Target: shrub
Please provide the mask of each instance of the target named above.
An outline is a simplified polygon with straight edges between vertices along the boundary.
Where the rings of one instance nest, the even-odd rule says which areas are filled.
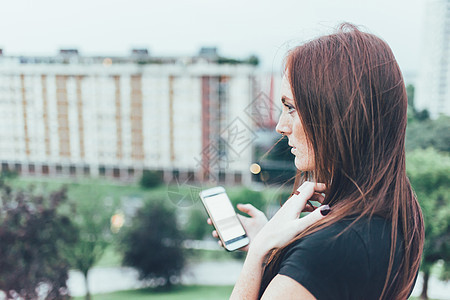
[[[147,170],[144,170],[142,176],[140,180],[140,185],[144,188],[152,188],[162,184],[163,181],[160,172]]]
[[[121,241],[121,246],[123,253],[123,265],[134,267],[139,271],[140,279],[147,279],[154,283],[154,285],[161,285],[169,288],[178,280],[185,263],[184,253],[182,248],[183,234],[177,227],[175,211],[166,207],[161,201],[151,201],[145,206],[139,210],[131,226],[122,232]]]

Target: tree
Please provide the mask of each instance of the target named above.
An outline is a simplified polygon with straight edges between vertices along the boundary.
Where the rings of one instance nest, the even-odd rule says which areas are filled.
[[[140,279],[148,279],[161,286],[170,289],[174,283],[178,280],[185,263],[185,256],[181,245],[183,240],[183,234],[177,227],[175,211],[164,205],[162,201],[153,200],[148,202],[144,207],[140,209],[135,217],[131,226],[123,231],[120,244],[123,252],[123,265],[134,267],[139,271]]]
[[[64,254],[64,249],[73,246],[76,242],[76,229],[68,216],[72,210],[67,201],[66,192],[64,188],[47,195],[34,195],[33,190],[25,191],[19,190],[15,191],[1,181],[0,240],[0,290],[11,293],[8,298],[38,299],[38,287],[44,288],[46,292],[45,299],[68,299],[66,282],[70,265]]]
[[[72,247],[67,249],[67,255],[73,268],[80,270],[84,276],[86,289],[85,300],[91,299],[90,290],[88,282],[88,275],[89,271],[102,257],[107,246],[111,244],[112,236],[110,228],[110,219],[113,214],[114,209],[112,205],[108,203],[95,191],[91,191],[89,194],[85,194],[88,199],[83,199],[83,201],[78,201],[75,217],[75,222],[78,234],[78,243]]]
[[[288,144],[288,142],[287,138],[280,139],[279,135],[277,135],[275,140],[274,141],[274,145],[273,147],[266,158],[268,160],[277,161],[275,162],[284,161],[292,162],[294,157],[292,153],[291,152],[291,148]]]
[[[415,111],[414,99],[415,93],[415,89],[414,85],[410,84],[409,83],[406,87],[407,96],[408,102],[408,106],[411,107]]]
[[[419,121],[419,122],[429,120],[430,116],[428,110],[424,109],[425,110],[418,111],[415,106],[415,89],[414,85],[410,84],[409,83],[406,87],[407,96],[408,104],[408,123]]]
[[[247,63],[251,65],[258,66],[259,64],[259,58],[255,55],[251,55],[246,61]]]
[[[406,136],[407,134],[406,147],[408,151],[410,151],[419,148],[426,149],[424,148],[432,147],[440,151],[446,152],[450,152],[450,117],[442,116],[435,120],[415,121],[408,124],[407,131]]]
[[[424,276],[424,281],[421,298],[428,299],[427,292],[431,267],[441,259],[444,263],[444,271],[449,269],[450,265],[450,156],[447,154],[442,154],[431,148],[425,150],[419,149],[407,154],[407,168],[408,176],[415,191],[423,212],[425,225],[425,242],[421,268]],[[444,272],[441,276],[450,278],[448,272]]]
[[[254,156],[260,165],[262,170],[259,174],[253,175],[253,180],[263,182],[266,184],[270,184],[281,185],[289,181],[296,175],[296,169],[293,160],[294,157],[291,152],[291,149],[286,138],[280,138],[280,136],[275,134],[273,138],[272,145],[257,145],[255,148]]]
[[[414,110],[414,118],[419,121],[425,121],[430,119],[430,115],[427,109],[425,109],[420,111]]]

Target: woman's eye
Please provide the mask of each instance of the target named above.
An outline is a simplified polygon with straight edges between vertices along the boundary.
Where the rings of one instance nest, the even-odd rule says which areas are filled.
[[[285,104],[286,109],[287,107],[287,111],[290,115],[291,114],[296,110],[294,106],[287,104]]]

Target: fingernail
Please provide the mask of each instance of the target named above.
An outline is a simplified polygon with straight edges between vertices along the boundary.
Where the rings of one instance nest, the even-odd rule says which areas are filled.
[[[320,213],[324,216],[326,216],[331,210],[332,209],[328,206],[330,205],[322,205],[320,208]]]

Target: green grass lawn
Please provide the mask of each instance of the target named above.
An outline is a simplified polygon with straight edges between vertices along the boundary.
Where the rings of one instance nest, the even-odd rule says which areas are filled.
[[[47,192],[56,190],[65,185],[68,189],[68,197],[77,202],[90,201],[94,196],[99,198],[110,197],[114,200],[117,204],[123,196],[135,196],[143,198],[141,199],[162,198],[167,198],[167,186],[165,185],[150,189],[145,189],[134,183],[122,183],[118,181],[114,181],[103,179],[95,179],[85,178],[79,179],[61,178],[29,177],[16,177],[18,178],[8,179],[7,183],[14,187],[21,188],[28,188],[32,186],[39,192]]]
[[[229,299],[233,286],[182,286],[174,288],[172,291],[157,291],[153,289],[146,289],[130,290],[111,293],[93,295],[92,300],[142,300],[146,299],[159,300],[211,300],[216,300]],[[74,300],[81,300],[85,297],[75,297]]]
[[[199,192],[188,185],[184,186],[176,186],[164,184],[154,188],[146,189],[139,186],[138,183],[127,183],[101,178],[59,178],[37,177],[16,177],[14,178],[6,178],[6,183],[16,188],[28,189],[31,187],[38,193],[43,194],[47,194],[58,189],[63,186],[66,186],[68,190],[68,197],[77,203],[81,203],[95,199],[103,199],[107,198],[111,199],[114,205],[120,205],[120,200],[126,197],[137,197],[146,201],[154,199],[166,200],[169,201],[169,194],[178,193],[182,195],[188,195],[193,203],[187,203],[192,206],[181,207],[181,209],[189,209],[194,206],[200,209],[201,205],[200,200],[197,196]],[[276,188],[271,187],[265,189],[262,195],[266,203],[275,203],[275,195],[281,192]],[[231,198],[240,193],[244,187],[240,186],[229,186],[226,190]],[[203,185],[202,189],[210,187]],[[179,205],[173,203],[174,207]]]

